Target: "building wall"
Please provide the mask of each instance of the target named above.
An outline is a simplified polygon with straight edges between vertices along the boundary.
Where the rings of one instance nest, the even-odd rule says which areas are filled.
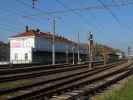
[[[36,45],[35,50],[43,51],[47,51],[52,52],[52,41],[49,40],[45,38],[41,37],[36,37],[35,40],[35,47]],[[72,48],[72,45],[69,45],[66,43],[58,41],[55,41],[55,51],[58,52],[65,52],[67,47],[67,45],[70,50],[68,51],[72,51],[71,52],[73,51],[69,48]]]
[[[47,58],[48,56],[51,60],[51,56],[50,56],[50,58],[48,54],[46,57],[46,52],[50,52],[48,53],[51,55],[52,49],[52,42],[49,40],[43,37],[28,36],[26,37],[20,37],[10,38],[10,62],[15,63],[26,63],[30,62],[35,61],[35,59],[43,60],[44,58],[47,59],[49,59]],[[59,61],[59,58],[62,60],[62,57],[65,57],[67,51],[70,54],[74,53],[73,52],[72,47],[73,49],[73,44],[57,41],[55,41],[55,51],[57,54],[56,53],[56,57]],[[88,54],[88,50],[87,50],[81,46],[80,49],[80,54]],[[75,47],[74,52],[76,55],[78,52],[78,51],[77,47]],[[39,54],[41,53],[39,52],[44,52],[44,55],[43,53]],[[59,56],[59,55],[62,56],[60,58]],[[58,56],[58,59],[57,57]]]
[[[36,37],[35,40],[35,50],[38,51],[38,50],[41,51],[47,51],[52,52],[52,41],[49,40],[45,38],[41,37]],[[55,51],[58,52],[63,52],[63,53],[67,51],[67,49],[69,53],[72,53],[73,52],[72,47],[73,49],[73,44],[63,42],[59,41],[55,41]],[[81,46],[80,47],[80,53],[83,54],[87,54],[88,53],[88,49],[86,49]],[[78,48],[76,47],[75,46],[74,52],[77,53],[78,52]]]
[[[32,48],[36,47],[35,46],[34,39],[34,37],[18,37],[14,38],[11,38],[10,41],[10,62],[15,63],[27,63],[32,61]]]
[[[35,37],[35,49],[33,50],[40,51],[51,51],[52,46],[51,45],[51,44],[48,40],[48,39],[41,37]]]

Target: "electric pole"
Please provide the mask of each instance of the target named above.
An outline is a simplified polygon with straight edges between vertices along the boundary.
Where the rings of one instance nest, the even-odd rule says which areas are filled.
[[[130,56],[131,47],[129,45],[128,48],[128,56]]]
[[[52,42],[52,63],[54,66],[55,62],[55,24],[56,22],[54,17],[53,22],[53,29]]]
[[[132,47],[128,46],[128,63],[130,60],[131,48]]]
[[[105,47],[104,46],[102,50],[103,52],[104,65],[108,64],[107,63],[107,51]]]
[[[78,64],[80,64],[80,43],[79,36],[79,32],[78,34]]]
[[[68,44],[66,47],[66,63],[68,64],[69,63],[68,56],[69,55]]]
[[[89,37],[88,39],[89,41],[89,67],[92,68],[93,66],[93,36],[92,32],[90,32],[88,33]]]
[[[55,16],[53,19],[52,25],[53,23],[53,29],[52,42],[52,63],[54,66],[55,62],[55,25],[56,21],[55,20]],[[32,8],[35,8],[35,3],[39,0],[32,0]]]
[[[72,50],[72,52],[73,64],[75,63],[75,52],[74,51],[75,47],[73,45]]]

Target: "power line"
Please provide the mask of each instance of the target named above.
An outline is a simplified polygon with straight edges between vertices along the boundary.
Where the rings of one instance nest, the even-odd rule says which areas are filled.
[[[121,27],[125,28],[126,27],[127,29],[127,26],[122,24],[116,14],[105,4],[104,3],[102,0],[97,0],[104,8],[105,9],[108,11],[115,20]],[[125,2],[121,3],[124,4],[124,3]],[[128,29],[129,29],[129,28],[128,27]],[[132,33],[132,30],[131,31]]]
[[[10,10],[4,9],[0,9],[2,12],[3,10],[2,15],[4,16],[5,11],[7,15],[8,14],[9,17],[10,15],[10,18],[14,12],[12,14],[12,11]],[[17,27],[13,25],[15,24],[10,24],[9,22],[10,20],[8,18],[4,17],[2,18],[7,18],[4,20],[7,20],[5,21],[9,23],[5,25],[9,25],[8,28],[10,26],[15,28]],[[16,19],[18,18],[15,18],[15,22],[18,22],[18,24],[22,24],[17,20]],[[14,13],[17,14],[18,16],[18,13]],[[3,25],[2,22],[1,25]]]
[[[40,9],[36,7],[35,6],[33,10],[36,11],[40,11],[38,12],[43,13],[43,15],[50,17],[52,17],[52,15],[51,15],[46,11]],[[19,2],[24,5],[30,8],[34,7],[33,6],[32,4],[25,3],[25,2],[21,0],[17,0],[15,1]]]
[[[13,24],[15,23],[12,24],[8,22],[10,22],[10,20],[5,17],[3,17],[7,19],[4,20],[7,20],[5,21],[9,23],[7,25],[6,23],[2,24],[2,22],[0,25],[5,27],[7,28],[4,28],[6,32],[8,27],[9,30],[7,31],[10,32],[12,31],[10,30],[18,30],[19,26],[21,25],[25,26],[24,25],[21,21],[18,21],[20,20],[18,19],[20,14],[20,18],[23,14],[24,16],[24,12],[22,13],[23,12],[16,9],[12,9],[2,8],[0,10],[2,11],[2,15],[7,14],[9,14],[7,15],[11,17],[11,15],[14,19],[15,17],[15,22],[18,22],[15,24],[20,24],[18,25]],[[15,16],[16,17],[13,16],[14,14]],[[13,21],[13,20],[12,19],[12,21]],[[2,28],[1,27],[1,29],[2,29]],[[14,32],[15,32],[16,31],[14,31]]]
[[[90,10],[88,14],[92,17],[90,18],[93,18],[94,19],[93,22],[96,26],[97,27],[101,30],[100,31],[102,30],[101,24],[96,23],[98,24],[94,23],[94,20],[96,21],[96,17],[94,15]],[[83,3],[79,1],[80,6],[83,6]],[[100,29],[99,27],[100,25]]]
[[[55,62],[55,28],[56,20],[55,19],[59,17],[51,16],[51,15],[49,16],[53,18],[49,18],[53,20],[53,32],[50,33],[53,33],[52,38],[52,64],[55,64],[56,60]],[[44,13],[44,11],[43,11],[39,9],[34,7],[34,2],[38,0],[32,0],[33,2],[33,8],[37,9],[35,10],[39,10],[39,11]],[[22,2],[22,3],[27,5],[25,2]],[[45,13],[47,16],[48,14],[45,12]],[[28,5],[28,6],[29,6],[30,5]]]
[[[3,25],[1,26],[0,27],[1,30],[0,31],[3,30],[8,32],[12,32],[10,31],[17,33],[17,31],[9,27],[3,27]]]
[[[83,16],[77,12],[73,11],[72,13],[76,14],[78,16],[89,26],[91,25],[88,23],[91,23],[87,20],[89,19],[87,19]],[[70,8],[59,0],[56,0],[56,2],[57,2],[61,5],[66,9],[68,9]]]
[[[36,16],[27,16],[25,15],[25,11],[23,11],[23,16],[20,17],[27,19],[28,19],[39,22],[40,23],[41,23],[43,22],[38,19],[34,17],[38,17]],[[22,4],[27,7],[33,6],[32,5],[25,3],[26,2],[19,0],[15,0],[19,3]],[[37,11],[42,12],[42,10],[38,9],[39,8],[35,8],[31,10],[35,10],[34,9]],[[45,18],[46,19],[48,20],[48,18]],[[22,11],[21,10],[21,12],[22,12]],[[44,13],[45,12],[43,12],[43,13]],[[44,19],[44,18],[43,18],[43,19]]]
[[[49,20],[50,19],[54,19],[54,18],[58,19],[63,22],[61,17],[60,16],[56,16],[48,13],[48,12],[36,7],[33,8],[35,9],[31,9],[38,12],[42,14],[43,16],[43,20],[45,18],[45,19]],[[26,7],[30,7],[30,9],[33,5],[33,4],[29,4],[21,0],[15,0],[22,4],[26,6]],[[34,17],[31,15],[24,15],[26,16],[22,16],[26,18],[27,16],[27,18],[30,17]],[[36,16],[40,16],[38,13]],[[37,2],[37,0],[34,1]],[[34,6],[35,6],[36,5],[34,5]],[[44,16],[45,16],[45,17],[44,17]]]
[[[2,8],[0,10],[3,11],[3,15],[4,13],[7,13],[9,16],[16,15],[19,17],[20,16],[20,18],[25,18],[25,19],[32,20],[32,21],[36,21],[37,23],[42,23],[43,22],[35,18],[34,18],[34,16],[29,18],[29,17],[27,18],[27,17],[24,17],[25,14],[25,11],[19,10],[18,9],[13,9],[11,10],[12,9]],[[10,25],[11,29],[18,29],[18,25],[16,25],[14,26],[14,24],[11,25],[9,22],[8,24],[5,24],[6,25],[0,24],[1,26],[9,27]],[[15,22],[19,22],[20,25],[26,25],[19,21],[19,20],[15,20]],[[7,21],[8,19],[6,19]],[[15,17],[17,17],[15,16]],[[17,0],[18,1],[18,0]],[[44,23],[43,23],[44,24]],[[14,27],[13,26],[14,26]]]
[[[128,2],[124,3],[126,2],[123,3],[123,2],[119,4],[115,4],[111,5],[113,4],[104,5],[104,3],[103,2],[99,2],[102,3],[103,7],[99,6],[91,6],[83,8],[71,9],[69,9],[70,8],[61,2],[62,1],[56,0],[56,1],[60,4],[65,8],[68,10],[61,11],[57,11],[49,12],[42,13],[46,15],[47,14],[48,15],[52,14],[56,14],[63,13],[64,11],[64,13],[68,12],[72,12],[77,15],[83,20],[88,23],[91,23],[89,22],[88,21],[85,17],[75,11],[80,11],[80,12],[84,10],[99,9],[106,9],[104,8],[108,9],[111,14],[117,22],[117,23],[121,24],[118,18],[110,9],[110,7],[125,6],[132,4],[133,4],[133,2]],[[28,5],[26,3],[22,2],[22,3]],[[36,8],[36,9],[40,11],[40,9]],[[30,15],[33,16],[37,16],[35,15]],[[39,16],[39,14],[36,15]]]
[[[120,21],[119,20],[119,19],[109,7],[104,4],[105,3],[100,0],[96,0],[109,12],[119,25],[121,25]]]
[[[82,7],[82,8],[69,8],[69,7],[67,7],[68,9],[65,10],[56,10],[56,11],[51,11],[49,12],[48,11],[46,12],[47,15],[52,15],[52,14],[63,14],[64,13],[76,12],[76,11],[88,11],[88,10],[102,10],[102,9],[105,9],[105,7],[102,6],[103,7],[97,5],[96,6],[94,5],[94,6],[87,6],[87,7]],[[107,4],[106,6],[109,10],[110,8],[114,8],[119,6],[119,7],[126,7],[126,6],[133,5],[133,2],[123,2],[118,4]],[[34,14],[30,16],[35,16],[40,14],[41,15],[42,13]],[[56,1],[61,3],[61,1],[57,0]],[[64,6],[64,4],[61,4],[62,6]],[[66,6],[66,5],[65,5]],[[65,7],[66,8],[66,7]]]
[[[7,23],[1,23],[0,26],[0,30],[3,31],[9,32],[12,33],[10,32],[19,33],[15,30],[18,30],[20,28],[17,26],[21,25],[25,25],[24,24],[17,20],[14,21],[16,22],[20,22],[18,24],[20,25],[16,25],[9,23],[10,19],[9,22],[7,18],[6,21],[8,21],[8,25]],[[19,14],[21,18],[23,14],[24,16],[25,12],[20,11],[16,9],[12,9],[14,10],[2,8],[0,10],[2,11],[2,15],[4,15],[4,13],[10,15],[8,16],[16,15],[18,16]],[[37,20],[34,18],[33,18],[32,17],[33,21]],[[5,18],[4,16],[3,18]],[[39,22],[38,20],[37,22]],[[17,16],[15,16],[15,17],[16,17]]]

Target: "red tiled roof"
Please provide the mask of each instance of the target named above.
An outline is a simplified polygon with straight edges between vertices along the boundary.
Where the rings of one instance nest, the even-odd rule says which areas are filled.
[[[38,32],[31,30],[27,32],[23,32],[12,37],[22,37],[31,36],[42,37],[46,38],[50,40],[52,40],[52,36],[54,36],[49,32]],[[68,39],[61,36],[59,36],[55,35],[55,40],[61,42],[74,43],[73,41],[68,40]]]
[[[37,32],[30,30],[32,31],[24,32],[23,32],[12,37],[19,37],[32,36],[42,36],[50,34],[47,32],[48,33],[41,32]]]

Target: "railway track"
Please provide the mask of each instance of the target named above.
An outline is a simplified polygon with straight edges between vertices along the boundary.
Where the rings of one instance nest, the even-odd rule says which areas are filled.
[[[39,98],[36,100],[39,100],[43,98],[45,96],[49,96],[47,95],[51,96],[51,94],[60,93],[63,91],[64,93],[64,90],[76,88],[80,86],[86,85],[86,84],[90,83],[95,82],[104,78],[112,75],[117,74],[122,71],[124,71],[124,69],[122,70],[114,71],[109,73],[108,71],[105,75],[102,74],[104,73],[102,73],[98,75],[95,76],[97,77],[92,76],[87,78],[81,79],[75,82],[72,82],[63,86],[56,87],[55,89],[47,89],[47,91],[43,92],[42,92],[36,96],[34,95],[35,96],[31,96],[30,100],[37,98]]]
[[[0,94],[8,92],[17,91],[15,90],[30,88],[34,86],[42,85],[42,84],[55,81],[71,77],[71,78],[76,76],[77,77],[76,75],[80,75],[84,76],[81,74],[87,75],[91,75],[95,73],[97,73],[104,70],[111,68],[115,65],[117,64],[111,64],[106,67],[104,66],[99,67],[101,66],[96,67],[95,69],[91,69],[91,70],[85,67],[86,68],[83,67],[79,69],[72,71],[74,70],[67,72],[66,71],[64,72],[55,74],[55,73],[52,75],[45,76],[41,77],[40,78],[35,80],[35,78],[33,83],[32,81],[33,84],[27,85],[23,86],[25,85],[17,87],[9,89],[10,88],[2,90],[1,88],[0,93]],[[57,75],[56,76],[56,77],[53,76]],[[50,78],[45,78],[48,77]]]
[[[49,75],[55,73],[60,73],[70,71],[84,68],[88,68],[88,64],[77,64],[75,65],[62,65],[62,67],[60,66],[50,68],[50,69],[43,66],[33,67],[28,68],[24,68],[20,69],[21,68],[12,69],[8,69],[0,70],[0,76],[1,74],[0,78],[0,81],[1,83],[4,82],[14,81],[22,79],[25,79],[38,77],[46,75]],[[119,63],[121,63],[120,61]]]
[[[1,75],[0,78],[0,82],[17,81],[15,80],[25,79],[38,77],[46,75],[49,75],[55,73],[59,73],[75,70],[77,69],[88,68],[88,65],[79,65],[77,66],[73,66],[60,68],[56,68],[43,70],[39,71],[41,70],[38,71],[38,70],[27,72],[23,72],[22,70],[22,73],[19,73],[19,71],[15,73],[13,72],[15,71],[11,72],[10,72],[7,74],[6,75],[3,73],[5,75]],[[10,73],[12,74],[9,74]]]
[[[54,65],[40,65],[36,66],[22,67],[18,67],[20,66],[13,68],[10,67],[5,69],[0,69],[0,75],[4,75],[16,73],[21,73],[35,71],[39,70],[37,71],[42,70],[47,70],[60,68],[69,67],[79,66],[88,65],[86,64],[58,64]],[[101,65],[103,63],[99,62],[95,62],[94,65],[95,66]]]
[[[87,70],[85,67],[84,70],[80,71],[77,71],[73,72],[72,70],[67,72],[57,73],[58,76],[57,77],[53,77],[43,80],[43,81],[41,80],[32,84],[18,87],[7,89],[2,89],[0,92],[0,94],[5,95],[7,96],[5,97],[11,97],[5,99],[14,100],[19,100],[24,99],[22,100],[29,99],[42,98],[42,97],[47,96],[47,97],[51,96],[55,93],[59,93],[58,92],[70,89],[73,87],[85,84],[89,82],[92,82],[99,79],[99,80],[106,76],[112,75],[122,70],[125,70],[125,67],[115,67],[121,64],[119,63],[115,63],[117,64],[110,64],[106,66],[96,68],[96,69]],[[78,84],[74,83],[78,81],[79,82]],[[103,72],[105,73],[106,71],[106,74],[103,74]],[[63,75],[64,76],[59,76],[59,75]],[[54,76],[55,72],[53,75]],[[76,85],[71,85],[74,84]],[[97,75],[97,79],[96,77]],[[92,77],[94,78],[91,78]],[[69,87],[66,87],[67,86]],[[64,87],[66,88],[63,88]]]
[[[119,81],[128,76],[133,74],[133,71],[131,70],[126,70],[126,71],[116,74],[118,75],[113,75],[109,77],[103,79],[103,80],[96,82],[95,82],[91,84],[89,84],[81,88],[76,89],[69,92],[67,92],[57,96],[53,96],[53,97],[49,99],[51,100],[87,100],[91,97],[88,97],[96,94],[96,93],[100,91],[105,89],[107,87]]]
[[[4,70],[8,69],[6,70],[11,69],[18,69],[31,68],[44,67],[48,68],[48,69],[52,67],[58,67],[71,65],[73,64],[69,64],[63,63],[65,64],[57,64],[53,65],[51,64],[47,65],[43,64],[14,64],[16,65],[13,64],[9,65],[11,64],[7,65],[0,65],[0,70],[4,69],[2,70],[6,69]],[[76,65],[76,64],[75,63],[75,65]]]
[[[79,65],[81,64],[73,64],[75,65],[71,64],[66,64],[68,63],[60,64],[51,65],[53,64],[46,65],[37,63],[33,64],[35,63],[31,64],[10,64],[4,65],[0,65],[0,70],[4,69],[2,70],[6,69],[4,70],[8,69],[6,70],[11,69],[21,69],[28,68],[32,68],[45,67],[47,69],[51,69],[53,67],[58,67],[56,68],[61,67],[65,66],[63,67],[72,66]],[[93,61],[94,66],[103,64],[103,61]],[[81,65],[84,64],[88,64],[90,62],[82,62]]]

